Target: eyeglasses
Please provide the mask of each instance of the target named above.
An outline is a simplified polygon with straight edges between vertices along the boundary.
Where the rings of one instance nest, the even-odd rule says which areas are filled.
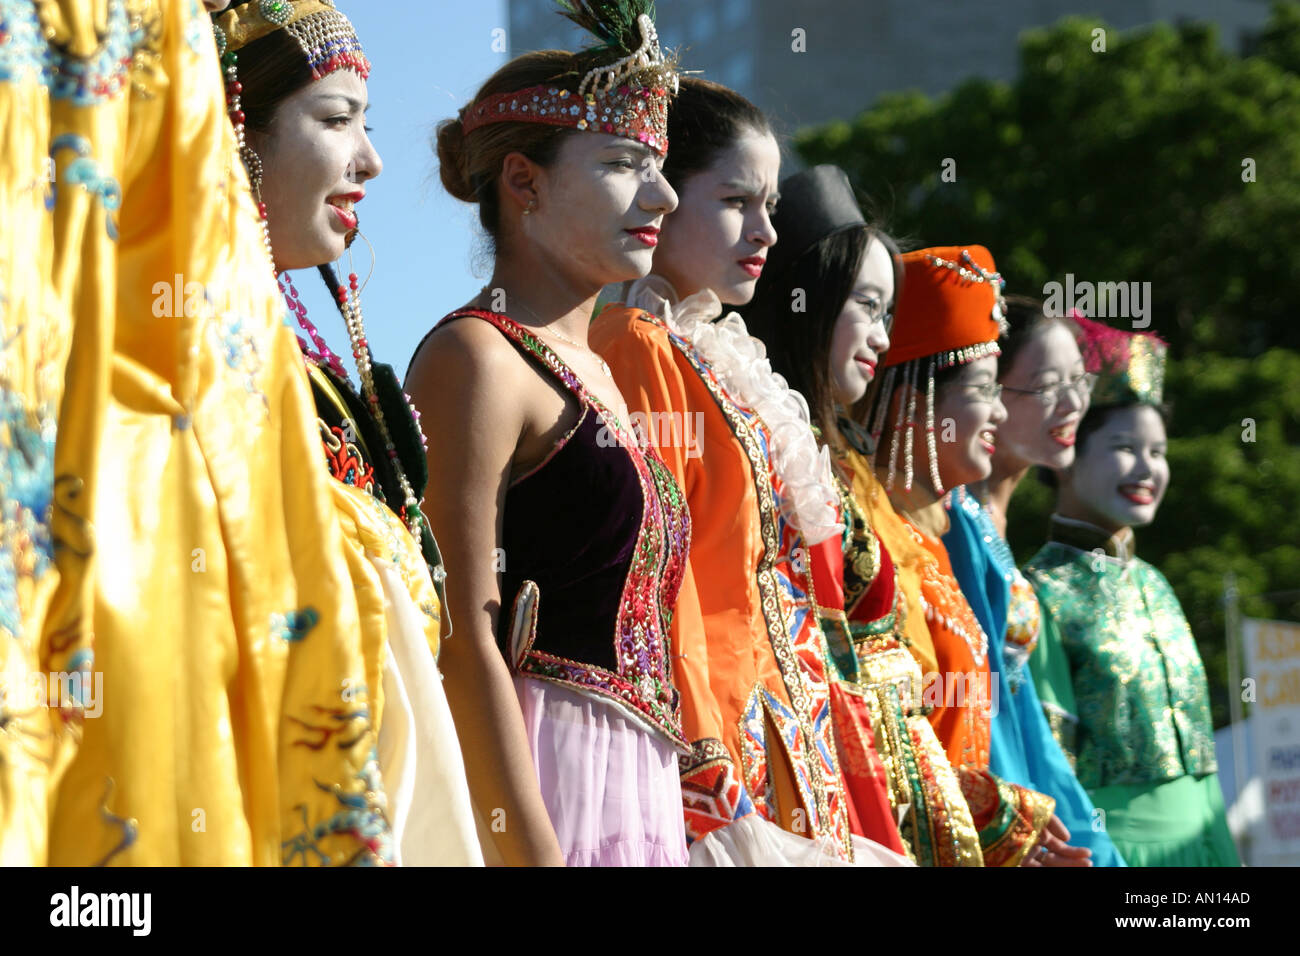
[[[877,299],[867,302],[855,297],[858,304],[865,312],[872,325],[878,323],[884,326],[887,332],[891,329],[894,316],[883,300]]]
[[[1081,401],[1089,397],[1095,384],[1097,377],[1096,373],[1085,373],[1072,379],[1036,389],[1021,389],[1005,386],[1004,389],[1009,392],[1034,396],[1044,406],[1052,406],[1060,402],[1067,390],[1073,392],[1077,399]]]
[[[976,393],[981,401],[991,404],[999,399],[1003,389],[1003,386],[995,381],[979,384],[969,384],[961,386],[965,389],[973,391]]]

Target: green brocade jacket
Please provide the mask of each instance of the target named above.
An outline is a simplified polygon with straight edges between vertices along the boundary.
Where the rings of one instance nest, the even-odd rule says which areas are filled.
[[[1023,567],[1040,600],[1043,618],[1039,641],[1029,660],[1034,682],[1057,740],[1075,763],[1078,779],[1089,790],[1112,785],[1147,785],[1217,771],[1205,669],[1181,606],[1167,580],[1157,569],[1133,555],[1133,534],[1128,528],[1109,538],[1101,528],[1053,515],[1048,543]]]

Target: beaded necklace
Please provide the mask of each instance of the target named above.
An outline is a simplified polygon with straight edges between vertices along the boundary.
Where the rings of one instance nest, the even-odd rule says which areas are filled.
[[[344,318],[352,348],[352,353],[361,382],[361,396],[378,428],[384,444],[384,448],[398,481],[403,498],[400,515],[415,539],[419,542],[424,521],[418,500],[401,464],[374,381],[372,355],[365,333],[359,295],[359,280],[356,272],[349,272],[347,284],[341,283],[337,291],[338,304]],[[289,279],[290,297],[286,296],[300,323],[318,350],[304,348],[305,360],[327,365],[340,381],[350,386],[350,380],[340,358],[328,348],[323,338],[307,317],[306,308]]]
[[[329,349],[322,336],[308,318],[305,303],[301,300],[290,275],[286,272],[277,274],[277,281],[290,311],[296,318],[299,325],[310,337],[314,349],[299,337],[300,344],[309,360],[326,365],[340,379],[346,381],[348,376],[340,358]]]

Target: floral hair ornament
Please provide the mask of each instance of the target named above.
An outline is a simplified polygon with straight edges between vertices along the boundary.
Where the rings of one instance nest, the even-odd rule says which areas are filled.
[[[679,87],[675,58],[662,52],[653,18],[653,0],[561,0],[559,12],[602,41],[588,51],[598,57],[603,54],[618,58],[587,71],[575,92],[550,83],[487,96],[460,111],[460,119],[466,135],[484,126],[506,122],[537,123],[621,136],[644,144],[661,156],[666,155],[668,103]]]
[[[922,249],[902,255],[905,278],[896,310],[891,347],[884,357],[885,375],[870,414],[871,435],[877,449],[896,384],[910,386],[906,406],[900,402],[890,442],[889,472],[885,483],[886,491],[893,489],[900,439],[903,443],[904,489],[910,492],[913,481],[914,416],[923,364],[926,372],[926,438],[932,487],[936,496],[944,493],[938,470],[934,422],[935,372],[1001,353],[997,340],[1006,330],[1006,307],[1002,292],[1005,283],[986,247],[974,245]]]
[[[1087,371],[1098,375],[1090,398],[1094,406],[1145,404],[1158,406],[1162,403],[1167,349],[1167,343],[1154,333],[1125,331],[1085,317],[1074,310],[1070,317],[1078,330],[1077,339]]]

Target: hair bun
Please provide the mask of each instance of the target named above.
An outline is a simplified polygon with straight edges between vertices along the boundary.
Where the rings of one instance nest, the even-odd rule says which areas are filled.
[[[439,123],[436,130],[436,150],[440,166],[440,178],[447,191],[455,198],[466,202],[475,203],[479,200],[469,174],[469,159],[466,149],[464,128],[459,118],[451,118]]]

